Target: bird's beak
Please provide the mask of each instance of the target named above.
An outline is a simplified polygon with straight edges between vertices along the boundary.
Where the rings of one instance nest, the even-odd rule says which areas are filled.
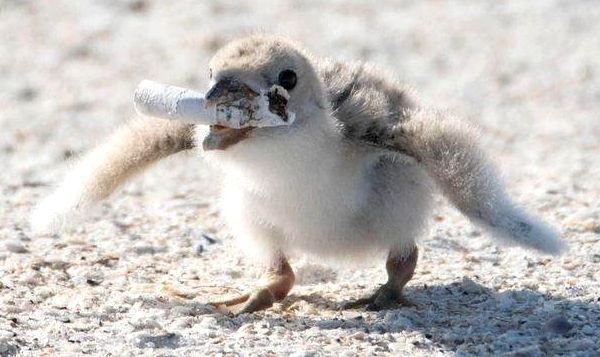
[[[231,105],[235,102],[243,98],[251,100],[260,95],[247,85],[235,79],[222,79],[213,85],[208,91],[205,96],[206,102],[219,106],[226,106]],[[205,151],[216,150],[224,150],[233,145],[247,138],[253,127],[248,127],[237,129],[227,127],[219,125],[211,125],[209,134],[205,138],[203,142],[203,148]]]

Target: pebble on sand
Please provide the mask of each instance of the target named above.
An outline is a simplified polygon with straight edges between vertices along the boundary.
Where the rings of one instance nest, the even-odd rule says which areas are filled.
[[[29,252],[27,248],[25,247],[21,241],[17,240],[8,240],[5,242],[5,246],[8,251],[15,253],[20,253],[20,254]]]

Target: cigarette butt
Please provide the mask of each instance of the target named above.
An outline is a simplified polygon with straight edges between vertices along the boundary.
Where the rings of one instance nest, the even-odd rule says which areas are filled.
[[[175,120],[204,125],[220,125],[237,129],[248,127],[263,127],[289,125],[294,121],[294,113],[287,113],[285,118],[275,113],[270,111],[268,92],[262,93],[255,98],[241,99],[237,101],[245,101],[245,105],[227,105],[221,104],[217,105],[207,102],[203,93],[175,86],[163,84],[148,80],[143,80],[138,86],[134,94],[134,107],[138,114],[170,120]],[[282,87],[276,90],[283,91]]]
[[[167,85],[148,80],[143,80],[138,86],[134,95],[134,101],[135,109],[139,114],[166,119],[177,120],[208,125],[216,124],[216,119],[215,110],[207,107],[205,99],[202,93],[175,86]]]

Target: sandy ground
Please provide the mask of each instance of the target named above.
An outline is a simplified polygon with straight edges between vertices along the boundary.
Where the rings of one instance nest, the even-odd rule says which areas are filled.
[[[600,8],[595,1],[377,1],[224,1],[46,1],[0,0],[0,247],[0,355],[198,355],[208,353],[256,355],[511,355],[525,356],[554,355],[598,356],[600,352],[600,169]],[[206,61],[228,39],[260,29],[291,36],[321,56],[373,61],[391,70],[421,93],[426,103],[452,111],[477,124],[484,133],[484,144],[502,171],[514,198],[558,228],[570,245],[570,253],[558,258],[541,257],[522,249],[499,247],[441,200],[432,214],[432,230],[422,241],[422,258],[406,294],[417,306],[386,312],[338,311],[342,301],[365,294],[385,279],[383,261],[374,261],[360,267],[328,266],[310,256],[292,261],[299,281],[290,297],[267,312],[229,318],[203,304],[207,299],[252,287],[261,268],[246,259],[219,220],[214,204],[216,176],[194,154],[169,158],[126,186],[74,233],[39,237],[31,235],[27,220],[33,204],[48,193],[68,167],[68,159],[87,151],[134,114],[131,100],[134,87],[143,78],[200,88],[207,87]],[[203,235],[217,239],[213,245]]]

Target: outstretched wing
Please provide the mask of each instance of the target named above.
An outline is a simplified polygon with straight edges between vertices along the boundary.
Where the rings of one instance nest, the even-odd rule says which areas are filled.
[[[321,66],[320,72],[335,116],[345,137],[350,140],[411,156],[426,170],[446,197],[464,214],[477,224],[492,232],[496,237],[551,254],[561,253],[563,246],[556,232],[539,220],[519,208],[510,200],[493,167],[478,145],[477,132],[467,124],[446,113],[420,108],[410,90],[397,84],[371,67],[359,64],[349,65],[327,62]]]
[[[381,140],[387,136],[393,126],[407,119],[408,111],[417,108],[416,96],[412,92],[412,90],[386,78],[385,74],[380,72],[375,68],[366,64],[358,63],[349,64],[337,62],[327,61],[320,65],[320,73],[334,116],[338,121],[342,131],[346,138],[376,145],[382,144]]]
[[[134,120],[120,128],[109,138],[107,142],[97,147],[78,161],[51,195],[38,204],[32,216],[32,228],[39,233],[56,232],[68,227],[97,203],[108,196],[130,177],[138,173],[156,161],[181,151],[192,149],[195,145],[193,135],[194,125],[177,122],[151,118],[147,118],[143,120]]]

